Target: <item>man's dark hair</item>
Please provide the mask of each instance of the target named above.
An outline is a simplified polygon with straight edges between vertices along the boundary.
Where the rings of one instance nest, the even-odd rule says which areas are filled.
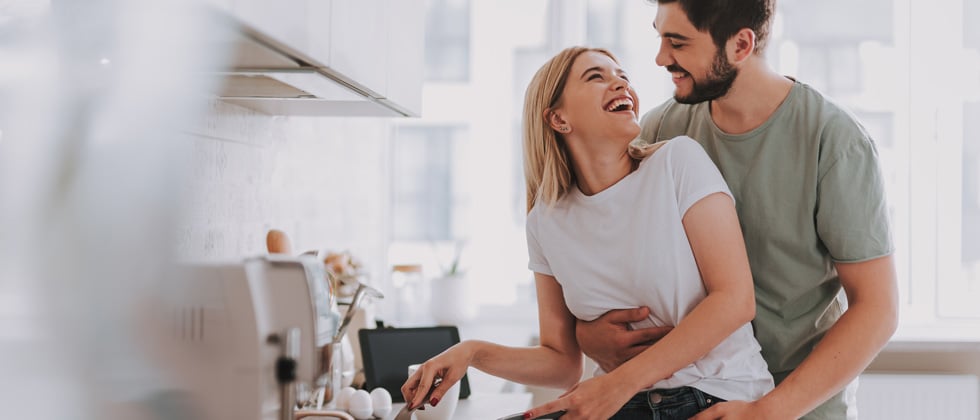
[[[767,43],[775,11],[776,0],[656,0],[658,4],[679,3],[693,25],[698,31],[707,31],[718,48],[724,48],[726,42],[740,30],[744,28],[748,28],[754,31],[756,36],[756,51],[762,53]]]

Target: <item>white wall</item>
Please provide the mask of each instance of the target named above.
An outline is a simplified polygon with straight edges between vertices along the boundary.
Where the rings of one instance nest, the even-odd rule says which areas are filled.
[[[189,135],[193,145],[193,155],[184,187],[186,197],[176,238],[177,256],[184,260],[232,259],[265,253],[265,234],[270,228],[282,229],[290,235],[295,252],[317,249],[349,250],[365,264],[375,285],[387,274],[386,243],[388,232],[388,139],[391,132],[389,119],[373,118],[289,117],[269,116],[215,100],[210,103],[209,112]]]

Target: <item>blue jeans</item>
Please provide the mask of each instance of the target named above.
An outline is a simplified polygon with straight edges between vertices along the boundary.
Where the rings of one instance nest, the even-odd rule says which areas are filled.
[[[633,396],[611,419],[620,420],[686,420],[700,412],[719,402],[726,401],[691,387],[681,387],[669,389],[657,389],[641,392]]]

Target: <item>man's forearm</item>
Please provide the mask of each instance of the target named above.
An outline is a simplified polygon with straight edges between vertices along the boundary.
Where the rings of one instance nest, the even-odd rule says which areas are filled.
[[[897,325],[897,311],[886,302],[868,302],[867,304],[857,303],[851,306],[827,333],[809,356],[775,389],[758,402],[767,414],[766,418],[791,419],[802,417],[841,390],[862,372],[889,340]]]

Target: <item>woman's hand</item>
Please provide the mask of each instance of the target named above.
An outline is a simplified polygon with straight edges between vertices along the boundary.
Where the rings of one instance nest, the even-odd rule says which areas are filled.
[[[431,405],[435,406],[449,388],[463,377],[472,360],[475,351],[470,342],[462,342],[421,364],[417,371],[402,385],[401,391],[408,407],[411,408],[419,406],[427,402]],[[438,378],[440,380],[427,401],[423,401]]]
[[[564,410],[565,414],[561,416],[561,420],[607,420],[620,410],[633,396],[637,390],[630,389],[624,382],[616,379],[613,374],[607,374],[583,381],[574,386],[556,400],[534,408],[525,413],[525,418],[531,419],[551,413]]]

